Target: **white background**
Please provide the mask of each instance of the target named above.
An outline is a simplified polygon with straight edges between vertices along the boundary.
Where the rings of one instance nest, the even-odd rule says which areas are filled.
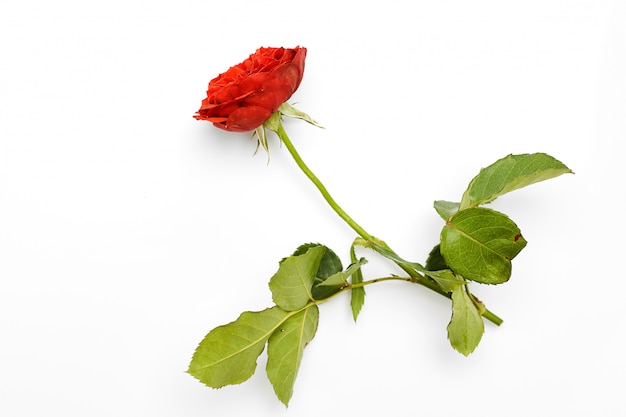
[[[623,142],[626,132],[626,3],[618,0],[444,1],[157,1],[3,1],[0,5],[0,416],[281,416],[358,415],[429,416],[624,415],[624,271],[624,203]],[[208,81],[262,46],[308,47],[304,82],[291,100],[325,126],[324,131],[291,119],[285,126],[303,157],[343,207],[371,233],[386,240],[401,256],[423,263],[443,224],[432,208],[435,199],[458,200],[477,170],[510,153],[548,152],[577,172],[506,195],[493,205],[516,220],[529,244],[514,262],[513,278],[505,285],[471,288],[505,323],[499,328],[488,323],[480,347],[467,358],[450,349],[445,330],[450,313],[448,300],[415,285],[389,283],[370,286],[360,321],[353,323],[346,295],[322,306],[318,334],[307,348],[288,410],[275,397],[264,372],[264,354],[253,378],[241,385],[212,391],[184,372],[195,347],[210,329],[233,320],[244,310],[258,310],[272,304],[267,282],[281,260],[303,242],[316,241],[332,247],[346,263],[354,232],[339,220],[273,137],[270,163],[247,134],[227,133],[192,118],[204,96]],[[365,252],[370,261],[365,270],[368,278],[401,271]]]

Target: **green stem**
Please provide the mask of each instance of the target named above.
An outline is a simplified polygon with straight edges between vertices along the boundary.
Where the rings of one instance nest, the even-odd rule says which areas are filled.
[[[389,277],[383,277],[365,281],[358,283],[348,285],[346,288],[351,289],[363,287],[376,283],[386,281],[390,281],[395,280],[411,282],[417,283],[416,279],[412,277],[407,277],[391,276]]]
[[[373,284],[380,282],[389,281],[403,281],[417,283],[417,280],[411,277],[389,276],[391,277],[383,277],[370,280],[366,281],[362,281],[357,283],[350,283],[340,287],[338,291],[331,294],[327,297],[322,299],[317,299],[311,301],[316,304],[320,304],[324,303],[337,296],[345,291],[351,290],[357,288],[361,288]]]
[[[345,212],[334,199],[320,180],[309,168],[300,156],[283,127],[282,123],[278,122],[275,131],[281,140],[285,145],[298,166],[309,179],[314,184],[331,207],[356,233],[364,239],[372,241],[380,241],[370,234]],[[413,279],[399,278],[400,279],[412,281],[424,286],[450,299],[451,295],[445,292],[434,282],[416,271],[411,266],[398,262],[394,262],[401,268]],[[488,310],[484,311],[483,316],[490,321],[497,325],[502,324],[502,319]],[[389,278],[369,281],[368,284],[388,279]],[[367,285],[363,282],[360,286]],[[387,247],[390,251],[392,249]]]
[[[299,167],[318,189],[324,198],[337,214],[359,235],[365,239],[370,240],[374,240],[373,236],[368,233],[341,208],[332,197],[323,184],[317,177],[308,167],[302,159],[292,143],[283,127],[281,122],[278,127],[277,134],[285,145]]]

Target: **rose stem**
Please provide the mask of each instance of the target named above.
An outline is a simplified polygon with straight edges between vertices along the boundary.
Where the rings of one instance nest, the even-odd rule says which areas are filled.
[[[378,241],[364,229],[341,208],[333,198],[319,179],[308,167],[298,153],[283,127],[282,123],[278,123],[276,133],[285,145],[298,166],[317,188],[330,206],[354,231],[364,239],[368,241]],[[420,274],[408,265],[398,262],[395,263],[412,277],[417,279],[418,283],[450,299],[451,295],[441,290],[437,284],[427,279]],[[485,318],[499,326],[503,321],[499,316],[486,309],[483,314]]]

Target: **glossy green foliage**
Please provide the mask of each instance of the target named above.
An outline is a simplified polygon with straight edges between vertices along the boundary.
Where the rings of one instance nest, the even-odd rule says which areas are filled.
[[[320,245],[311,247],[305,252],[299,255],[293,255],[283,260],[280,264],[278,271],[274,274],[270,280],[269,285],[274,303],[284,309],[289,311],[301,308],[314,299],[311,291],[320,263],[326,248]]]
[[[460,210],[488,203],[500,196],[514,190],[542,181],[553,178],[572,171],[562,163],[549,155],[542,153],[509,155],[482,169],[478,175],[472,179],[461,200]]]
[[[478,306],[474,302],[472,297],[467,290],[465,286],[457,286],[452,292],[452,317],[447,327],[448,337],[453,348],[466,356],[473,352],[478,345],[482,337],[484,330],[484,324],[482,316]]]
[[[384,242],[355,228],[360,234],[350,248],[350,264],[345,270],[338,255],[324,245],[313,243],[302,244],[289,256],[280,261],[278,269],[268,283],[275,306],[262,311],[242,313],[235,321],[215,328],[207,334],[194,353],[188,372],[203,383],[214,388],[243,382],[255,373],[258,358],[267,346],[267,375],[279,400],[287,406],[292,397],[296,379],[305,348],[314,339],[319,321],[319,305],[344,290],[351,291],[350,304],[355,321],[364,304],[366,285],[389,280],[400,280],[423,285],[450,299],[452,303],[452,313],[447,329],[448,338],[453,348],[467,357],[476,349],[484,332],[484,318],[498,325],[503,321],[488,310],[469,290],[470,281],[487,284],[502,284],[511,277],[511,262],[527,244],[516,224],[505,214],[481,206],[506,193],[571,171],[559,161],[543,153],[508,155],[483,169],[472,180],[459,202],[437,200],[433,206],[445,223],[440,234],[440,241],[429,254],[425,265],[403,259]],[[400,269],[387,276],[364,281],[362,268],[367,260],[356,256],[355,247],[370,249]],[[405,276],[395,275],[401,270]]]
[[[306,244],[301,246],[290,256],[281,260],[277,271],[270,280],[270,289],[276,306],[257,312],[243,312],[236,321],[215,328],[202,340],[192,358],[188,372],[206,385],[216,388],[243,382],[252,376],[256,369],[257,359],[267,345],[268,359],[266,369],[267,375],[279,400],[287,405],[293,393],[293,389],[305,346],[314,338],[317,329],[319,318],[318,300],[313,295],[313,289],[318,286],[332,290],[328,297],[348,285],[348,278],[359,271],[366,261],[361,259],[350,265],[344,272],[336,255],[328,248],[319,244]]]
[[[255,372],[257,359],[264,349],[266,342],[281,324],[289,317],[290,313],[277,307],[273,307],[259,312],[243,312],[235,322],[214,328],[200,343],[193,356],[188,372],[203,383],[213,388],[219,388],[227,385],[238,384],[245,381]]]
[[[459,211],[449,219],[441,233],[440,249],[446,263],[452,270],[466,278],[478,282],[490,284],[498,284],[507,281],[511,274],[511,260],[525,247],[526,243],[519,229],[506,215],[487,208],[473,208]]]
[[[319,310],[317,305],[313,304],[282,322],[277,330],[272,333],[268,343],[268,360],[266,368],[267,375],[279,400],[287,405],[293,393],[293,389],[305,346],[312,340],[316,332],[319,318]]]

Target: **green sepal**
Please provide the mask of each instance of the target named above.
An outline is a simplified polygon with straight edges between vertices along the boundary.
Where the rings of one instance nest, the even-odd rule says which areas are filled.
[[[281,125],[281,114],[280,110],[276,110],[263,124],[262,127],[266,128],[276,133],[277,133]]]
[[[290,104],[285,102],[278,108],[278,112],[281,114],[289,117],[301,119],[319,128],[324,128],[314,120],[307,114],[299,110]]]
[[[253,139],[255,135],[256,136],[258,141],[257,144],[257,148],[255,151],[255,155],[258,150],[259,147],[262,147],[266,152],[268,156],[268,162],[269,160],[269,147],[267,141],[267,136],[266,132],[265,125],[260,125],[262,126],[257,127],[253,133],[252,137]]]

